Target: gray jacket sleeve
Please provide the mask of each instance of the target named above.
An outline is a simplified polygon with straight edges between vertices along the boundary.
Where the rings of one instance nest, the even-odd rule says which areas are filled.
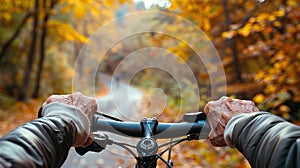
[[[53,104],[51,109],[49,105],[48,111],[54,111],[49,115],[30,122],[20,127],[19,127],[0,139],[0,168],[5,167],[20,167],[24,168],[28,167],[32,168],[37,167],[60,167],[64,162],[68,154],[70,147],[74,144],[79,131],[78,126],[82,127],[78,121],[73,116],[64,115],[60,112],[70,113],[74,113],[74,108],[60,104]],[[55,115],[60,114],[62,115]]]
[[[241,114],[233,117],[228,123],[225,129],[225,134],[224,134],[226,142],[231,146],[235,146],[248,160],[252,167],[257,168],[264,168],[268,167],[273,168],[280,168],[284,167],[293,168],[300,167],[300,127],[290,123],[286,121],[281,118],[266,112],[254,112],[256,113],[245,114]]]

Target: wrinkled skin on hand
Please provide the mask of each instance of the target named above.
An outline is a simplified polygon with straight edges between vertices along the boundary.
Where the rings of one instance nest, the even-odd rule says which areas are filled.
[[[52,95],[49,97],[47,99],[43,105],[43,106],[56,102],[65,104],[77,107],[78,108],[87,116],[89,120],[91,125],[93,124],[93,117],[98,108],[96,100],[92,97],[85,96],[81,93],[80,92],[76,92],[72,94],[62,95]],[[91,144],[93,141],[93,133],[91,132],[88,134],[90,135],[87,141],[83,146],[87,146]]]
[[[218,100],[209,102],[204,108],[204,111],[207,116],[207,118],[212,129],[209,135],[209,139],[211,143],[215,146],[226,146],[226,144],[224,138],[224,131],[227,124],[230,119],[235,115],[242,113],[248,113],[260,111],[258,109],[252,101],[244,100],[234,99],[227,97],[224,96]]]

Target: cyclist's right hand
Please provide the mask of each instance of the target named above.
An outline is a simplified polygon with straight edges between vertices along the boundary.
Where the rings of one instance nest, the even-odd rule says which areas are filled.
[[[224,139],[224,131],[226,126],[228,122],[233,116],[238,114],[245,113],[255,112],[259,111],[258,109],[252,101],[242,100],[229,98],[224,96],[225,97],[223,97],[216,101],[212,101],[207,104],[204,109],[205,115],[206,113],[211,129],[212,127],[209,137],[210,142],[215,146],[225,146],[227,145]]]

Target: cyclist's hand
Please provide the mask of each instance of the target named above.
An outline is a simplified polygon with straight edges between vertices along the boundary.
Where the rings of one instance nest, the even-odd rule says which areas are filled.
[[[75,139],[73,146],[86,146],[90,145],[93,141],[93,136],[92,132],[91,127],[93,121],[93,117],[95,113],[97,110],[97,104],[95,99],[91,97],[85,96],[82,94],[78,92],[75,93],[66,95],[53,95],[47,98],[47,99],[43,105],[43,109],[42,116],[60,115],[65,116],[69,116],[74,122],[77,129],[77,131]],[[66,112],[59,107],[59,104],[64,104],[69,105],[67,110],[65,111],[72,111],[71,115],[70,112]]]
[[[206,115],[212,129],[210,133],[209,138],[210,142],[215,146],[226,146],[226,144],[224,138],[224,133],[225,127],[230,119],[235,115],[242,113],[247,113],[260,111],[255,106],[255,104],[251,101],[244,100],[234,99],[227,97],[223,97],[218,100],[209,102],[206,106],[205,105],[204,111]]]

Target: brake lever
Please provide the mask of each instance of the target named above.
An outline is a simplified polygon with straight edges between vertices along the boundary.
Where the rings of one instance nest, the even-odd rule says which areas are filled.
[[[75,147],[75,149],[76,153],[77,153],[82,156],[88,152],[90,151],[95,152],[100,152],[105,148],[103,148],[94,141],[92,141],[94,142],[90,145],[86,147]]]
[[[106,145],[110,145],[114,142],[110,140],[109,140],[108,136],[104,134],[99,133],[95,133],[97,134],[94,134],[94,140],[91,145],[90,145],[86,147],[75,147],[75,151],[80,155],[82,156],[83,155],[90,151],[95,152],[101,152],[104,148],[105,150]],[[41,118],[42,116],[43,107],[41,106],[38,111],[38,118]]]
[[[112,145],[113,143],[113,141],[109,139],[110,138],[106,135],[101,133],[95,133],[94,136],[94,140],[92,144],[86,147],[75,147],[75,151],[80,155],[82,156],[83,155],[90,151],[93,152],[100,152],[104,149],[105,149],[107,145]]]

